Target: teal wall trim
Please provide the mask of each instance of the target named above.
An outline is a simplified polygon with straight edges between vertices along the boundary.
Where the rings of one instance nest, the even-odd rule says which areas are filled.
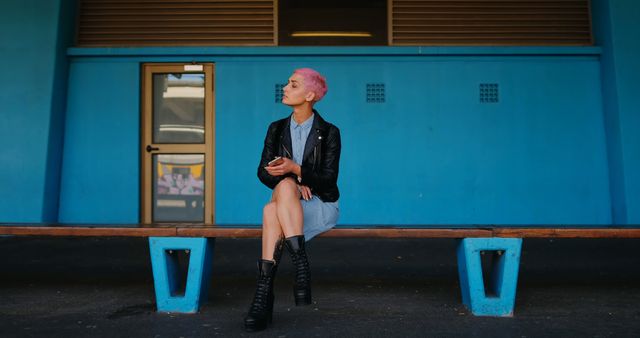
[[[73,39],[75,35],[75,25],[77,5],[77,0],[61,0],[60,5],[56,43],[53,84],[51,115],[49,130],[49,137],[47,153],[43,215],[43,221],[56,222],[58,219],[62,159],[64,136],[64,130],[67,94],[69,60],[65,53],[66,49],[74,43]]]
[[[108,48],[84,48],[74,47],[68,49],[68,56],[97,56],[101,57],[114,56],[118,57],[131,56],[137,57],[142,56],[221,56],[225,57],[234,56],[291,56],[295,55],[318,56],[403,56],[419,55],[426,56],[453,56],[458,55],[462,56],[485,55],[599,55],[602,50],[598,47],[589,46],[581,47],[548,47],[544,46],[534,47],[435,47],[431,46],[397,47],[386,47],[130,47]]]
[[[60,166],[62,153],[64,116],[66,100],[66,83],[68,63],[66,51],[72,44],[76,4],[74,0],[39,1],[35,0],[7,0],[1,6],[3,15],[0,21],[0,60],[4,68],[3,85],[0,94],[2,109],[0,116],[0,139],[3,146],[0,150],[3,203],[0,203],[0,221],[25,222],[57,222]]]
[[[640,121],[640,87],[638,79],[640,78],[640,40],[636,39],[640,31],[640,26],[637,22],[637,18],[640,14],[640,2],[629,0],[610,1],[606,0],[592,0],[595,42],[602,47],[601,63],[604,125],[606,129],[608,157],[610,173],[612,209],[613,221],[619,224],[636,224],[640,222],[640,135],[637,131]]]

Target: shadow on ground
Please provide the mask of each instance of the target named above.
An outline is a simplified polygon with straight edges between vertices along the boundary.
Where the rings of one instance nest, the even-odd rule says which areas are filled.
[[[273,324],[267,331],[250,334],[243,331],[242,321],[252,296],[255,279],[255,261],[260,250],[258,239],[218,239],[215,246],[213,275],[208,300],[197,315],[156,313],[147,240],[136,238],[34,238],[4,237],[0,240],[0,337],[51,337],[55,336],[92,337],[173,337],[235,336],[273,336],[277,337],[328,336],[538,337],[543,336],[640,337],[640,255],[637,250],[639,240],[605,239],[525,240],[514,318],[473,317],[461,304],[455,255],[456,241],[449,239],[315,239],[309,246],[315,302],[307,307],[294,307],[291,293],[292,273],[289,259],[285,259],[276,281],[276,298]]]

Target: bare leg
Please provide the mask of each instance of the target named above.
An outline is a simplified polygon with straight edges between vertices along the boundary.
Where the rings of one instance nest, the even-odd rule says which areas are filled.
[[[262,260],[274,260],[273,256],[277,242],[285,235],[285,238],[302,234],[303,218],[301,202],[299,201],[300,193],[297,188],[297,184],[291,179],[285,179],[278,184],[274,190],[271,201],[263,208]],[[286,222],[281,222],[281,216]]]
[[[274,189],[271,202],[266,205],[263,210],[262,261],[274,261],[274,254],[278,241],[286,237],[284,242],[290,254],[296,270],[296,278],[294,284],[294,296],[296,305],[307,305],[312,303],[311,295],[309,265],[304,246],[303,225],[303,212],[300,200],[301,194],[295,181],[289,177],[279,183]],[[272,262],[276,266],[271,270],[275,273],[278,263]],[[244,325],[247,326],[247,318]]]
[[[273,200],[275,201],[277,218],[281,226],[282,231],[287,238],[292,236],[303,235],[303,212],[300,200],[300,193],[296,184],[293,179],[288,178],[281,181],[274,190]]]
[[[277,217],[277,211],[276,202],[272,201],[265,205],[263,210],[262,245],[262,259],[267,260],[274,260],[273,254],[274,254],[276,244],[283,234],[280,223]]]

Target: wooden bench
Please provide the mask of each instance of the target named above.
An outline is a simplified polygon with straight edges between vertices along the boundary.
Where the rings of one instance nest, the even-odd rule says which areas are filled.
[[[640,238],[640,226],[629,226],[624,228],[595,226],[560,226],[552,228],[539,226],[447,225],[418,225],[414,226],[339,226],[319,236],[333,238],[454,238],[460,240],[457,249],[458,269],[463,303],[477,316],[512,316],[514,307],[521,248],[523,238]],[[207,226],[198,224],[124,225],[56,224],[0,224],[0,235],[23,236],[65,236],[148,237],[149,241],[158,311],[194,313],[198,311],[201,302],[207,295],[215,238],[260,238],[261,228],[255,225]],[[178,293],[178,264],[176,256],[167,252],[184,250],[189,252],[189,266],[186,284],[183,294]],[[486,251],[494,255],[490,273],[494,290],[487,291],[484,284],[481,257]]]

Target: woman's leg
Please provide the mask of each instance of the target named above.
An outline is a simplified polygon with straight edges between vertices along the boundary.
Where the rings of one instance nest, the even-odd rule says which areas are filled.
[[[283,237],[290,237],[302,234],[303,224],[303,216],[302,207],[300,203],[300,193],[293,179],[287,178],[279,183],[274,190],[272,200],[264,206],[263,211],[262,259],[269,260],[274,260],[273,256],[278,242]]]
[[[296,271],[296,275],[294,283],[294,296],[296,305],[304,305],[311,304],[310,270],[305,248],[305,239],[303,235],[303,211],[300,199],[301,195],[295,180],[288,178],[281,181],[274,190],[273,199],[275,202],[276,215],[285,236],[285,244],[291,256]]]
[[[273,199],[276,205],[276,215],[285,237],[290,237],[304,234],[303,233],[303,212],[300,200],[301,195],[298,189],[296,182],[291,178],[286,178],[279,183],[274,190]]]
[[[281,240],[283,234],[280,223],[277,216],[277,209],[276,202],[271,201],[263,207],[262,246],[262,259],[267,260],[275,260],[274,253],[279,240]]]

